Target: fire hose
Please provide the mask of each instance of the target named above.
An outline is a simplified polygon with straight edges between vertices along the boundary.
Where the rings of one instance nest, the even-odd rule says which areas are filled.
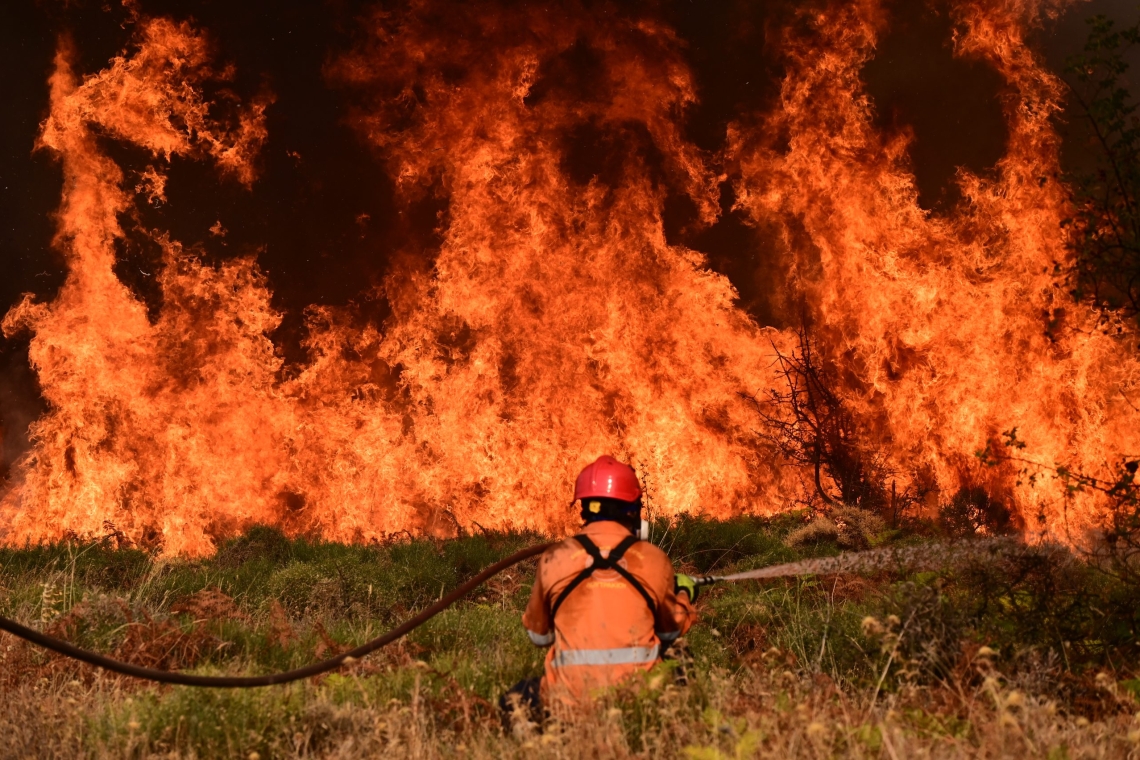
[[[214,688],[249,688],[283,684],[328,672],[355,661],[406,635],[449,607],[496,574],[539,554],[555,544],[548,543],[527,548],[491,565],[394,629],[355,648],[331,658],[296,669],[260,676],[208,676],[156,669],[129,664],[79,647],[0,616],[0,629],[29,642],[71,658],[120,674],[161,683]],[[886,548],[797,561],[724,576],[703,576],[694,578],[697,585],[793,576],[869,572],[910,564],[931,564],[931,560],[997,554],[1014,542],[1010,539],[987,539],[966,544]]]
[[[334,657],[296,669],[260,676],[205,676],[143,667],[119,661],[91,651],[83,649],[0,616],[0,629],[32,643],[66,656],[116,673],[156,682],[190,686],[221,688],[249,688],[283,684],[331,671],[365,656],[405,635],[434,617],[492,577],[518,563],[540,554],[552,545],[548,543],[524,549],[488,567],[399,626],[379,637]]]

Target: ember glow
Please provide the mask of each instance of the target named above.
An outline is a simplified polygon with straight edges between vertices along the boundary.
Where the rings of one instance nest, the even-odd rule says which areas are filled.
[[[392,317],[364,327],[341,310],[315,306],[306,311],[308,362],[287,374],[269,336],[282,319],[255,259],[208,265],[161,229],[149,233],[164,252],[157,318],[113,273],[121,215],[164,199],[165,169],[172,155],[207,162],[255,193],[268,97],[236,106],[224,86],[231,76],[201,30],[165,19],[138,20],[134,47],[82,81],[61,44],[40,144],[62,162],[65,178],[56,243],[70,267],[65,287],[49,304],[27,298],[4,317],[5,335],[31,331],[31,359],[50,410],[32,426],[32,450],[18,463],[0,502],[0,536],[10,544],[103,534],[106,520],[141,544],[193,557],[255,522],[344,541],[369,541],[403,531],[447,535],[459,529],[524,527],[559,533],[574,525],[570,499],[575,472],[600,453],[611,453],[639,469],[653,513],[770,514],[813,500],[812,475],[781,461],[764,436],[752,402],[783,382],[775,357],[796,348],[796,331],[759,325],[737,306],[734,287],[695,251],[667,242],[663,222],[667,185],[684,188],[705,225],[716,221],[720,182],[731,178],[739,206],[756,225],[778,230],[786,264],[786,300],[805,303],[826,361],[842,368],[842,393],[895,474],[899,492],[923,493],[931,511],[963,486],[981,486],[1011,505],[1023,526],[1065,540],[1096,521],[1092,496],[1066,503],[1057,482],[1019,483],[1015,467],[982,468],[973,453],[1015,426],[1030,458],[1092,469],[1140,447],[1140,420],[1125,398],[1140,382],[1134,349],[1097,328],[1097,315],[1071,302],[1053,267],[1066,259],[1062,221],[1068,213],[1051,119],[1059,108],[1060,86],[1023,40],[1050,3],[1013,0],[953,2],[956,55],[983,59],[1002,75],[1010,144],[993,177],[958,175],[965,201],[946,216],[919,207],[905,137],[878,133],[860,74],[888,20],[879,1],[857,0],[809,10],[783,34],[788,64],[777,109],[733,124],[724,155],[709,155],[685,140],[682,117],[698,96],[674,31],[652,19],[620,24],[571,4],[497,12],[484,5],[415,3],[408,12],[368,16],[365,40],[327,65],[328,80],[364,98],[352,124],[384,159],[403,197],[445,192],[449,210],[434,268],[393,273],[383,289]],[[580,177],[567,165],[575,131],[586,128],[632,145],[615,176]],[[154,160],[131,177],[108,155],[107,138],[144,151]]]

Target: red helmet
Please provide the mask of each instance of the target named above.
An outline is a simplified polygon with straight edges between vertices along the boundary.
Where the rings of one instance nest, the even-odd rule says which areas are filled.
[[[635,502],[641,497],[642,491],[634,470],[628,465],[624,464],[609,456],[601,456],[582,471],[576,479],[574,500],[593,497],[611,498],[627,502]]]

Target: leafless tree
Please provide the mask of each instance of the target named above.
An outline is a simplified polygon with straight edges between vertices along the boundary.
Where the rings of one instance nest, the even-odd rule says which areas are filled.
[[[886,487],[890,475],[876,449],[867,445],[859,420],[837,391],[840,386],[834,372],[819,355],[813,342],[809,322],[805,316],[797,333],[799,346],[787,355],[774,346],[780,371],[785,381],[782,388],[768,390],[764,397],[745,396],[755,407],[763,424],[759,435],[769,442],[791,463],[812,468],[817,493],[827,506],[833,508],[843,505],[856,506],[882,513],[896,511],[900,500],[897,494],[889,494]],[[899,515],[887,514],[893,522]],[[834,496],[828,485],[839,491]]]

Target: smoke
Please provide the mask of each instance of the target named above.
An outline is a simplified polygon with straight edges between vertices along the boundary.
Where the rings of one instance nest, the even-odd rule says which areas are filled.
[[[27,365],[26,348],[18,343],[5,343],[0,350],[0,493],[4,490],[14,465],[31,446],[26,433],[30,424],[45,411],[40,395],[35,375]]]

